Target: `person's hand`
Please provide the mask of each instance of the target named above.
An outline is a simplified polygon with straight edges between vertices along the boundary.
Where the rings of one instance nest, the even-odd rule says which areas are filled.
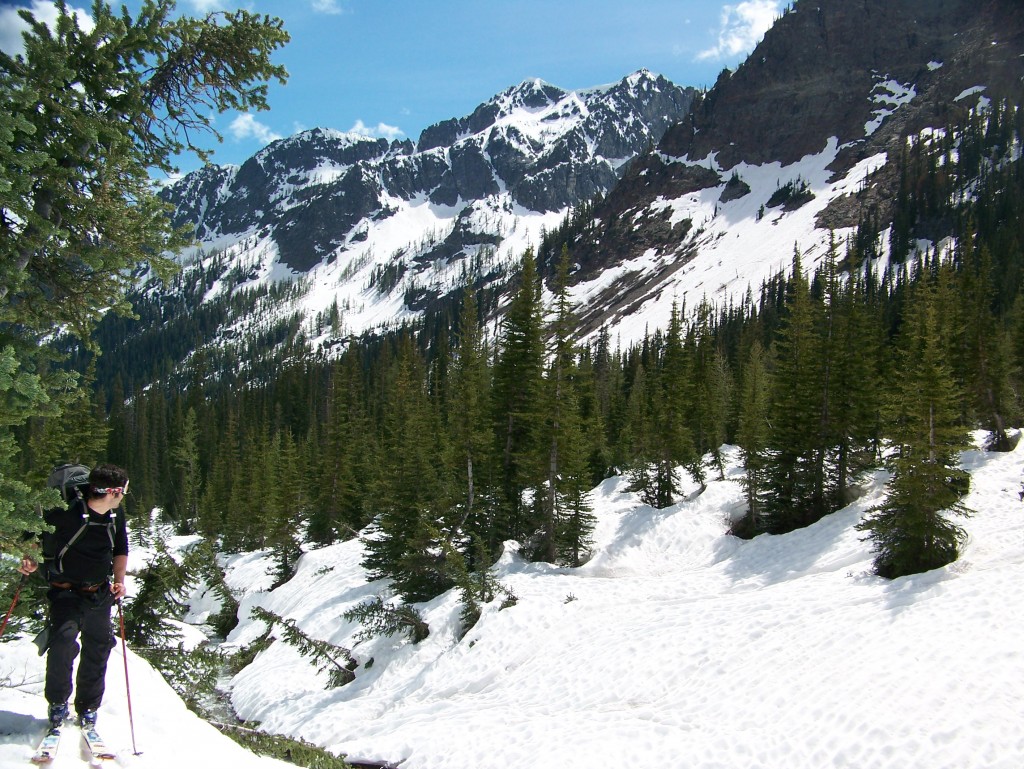
[[[116,599],[120,599],[124,597],[126,593],[125,585],[121,582],[112,582],[110,586],[111,592]]]
[[[38,563],[30,556],[27,555],[23,556],[18,570],[22,575],[27,576],[35,572],[38,567]]]

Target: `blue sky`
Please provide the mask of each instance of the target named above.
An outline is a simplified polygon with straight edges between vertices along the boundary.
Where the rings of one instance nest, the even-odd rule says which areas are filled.
[[[270,87],[270,111],[248,115],[224,114],[215,121],[225,140],[215,149],[214,163],[241,163],[268,142],[315,126],[416,141],[421,130],[438,121],[469,114],[477,105],[513,84],[536,77],[568,90],[608,84],[644,67],[681,85],[711,86],[724,66],[736,67],[784,7],[784,0],[631,0],[361,0],[251,0],[242,3],[219,0],[178,0],[178,12],[196,15],[236,7],[280,17],[293,40],[275,59],[290,71],[288,85]],[[0,47],[10,52],[19,42],[16,6],[29,7],[41,18],[52,12],[52,4],[43,0],[0,0]],[[85,16],[92,0],[67,0]],[[192,170],[198,163],[185,158],[181,170]],[[129,0],[124,3],[133,13],[141,2]]]

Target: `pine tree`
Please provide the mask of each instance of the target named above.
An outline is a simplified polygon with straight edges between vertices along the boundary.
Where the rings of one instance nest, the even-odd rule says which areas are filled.
[[[326,545],[340,538],[348,538],[368,523],[363,510],[363,504],[366,454],[371,443],[369,422],[366,416],[357,352],[350,348],[339,363],[332,366],[325,406],[326,414],[321,441],[314,444],[315,499],[311,502],[308,535],[313,542]]]
[[[563,246],[555,284],[554,318],[550,330],[550,362],[546,379],[545,409],[547,414],[548,457],[547,494],[541,550],[544,561],[553,562],[561,556],[574,566],[579,565],[590,543],[590,535],[594,522],[587,499],[588,476],[578,400],[574,382],[576,375],[576,350],[573,340],[575,318],[570,305],[568,290],[569,255],[567,247]]]
[[[614,461],[612,448],[609,441],[609,423],[612,418],[609,380],[611,372],[607,362],[603,361],[599,364],[595,357],[596,350],[584,346],[580,351],[580,357],[577,369],[577,389],[579,396],[582,430],[587,451],[587,463],[591,487],[613,473]]]
[[[638,389],[636,401],[631,399],[631,419],[636,418],[638,422],[633,438],[643,437],[643,442],[637,444],[633,452],[630,489],[640,492],[644,502],[660,509],[673,504],[680,493],[681,487],[677,469],[682,464],[704,488],[704,477],[701,460],[695,446],[687,415],[692,406],[692,373],[684,346],[679,306],[673,305],[660,363],[647,388],[647,399]]]
[[[705,405],[706,420],[705,435],[710,444],[710,448],[715,465],[718,469],[720,481],[725,479],[725,466],[721,448],[729,439],[729,423],[731,418],[735,385],[733,375],[726,357],[721,350],[715,349],[712,353],[709,364],[706,368],[702,384],[704,395],[702,399]]]
[[[174,156],[195,149],[192,140],[211,131],[216,112],[267,108],[265,79],[285,80],[285,68],[269,63],[272,53],[289,40],[279,20],[239,10],[208,21],[173,16],[174,2],[146,0],[135,19],[101,2],[91,4],[92,29],[81,29],[78,15],[58,0],[56,20],[49,27],[26,10],[20,12],[29,25],[19,55],[0,52],[0,335],[6,341],[0,349],[0,394],[16,389],[18,398],[0,397],[0,543],[33,525],[33,490],[17,480],[17,446],[12,431],[34,416],[57,416],[75,377],[62,370],[44,370],[54,351],[48,345],[56,327],[90,345],[94,325],[105,312],[131,313],[126,296],[141,266],[167,277],[175,267],[167,252],[186,242],[181,232],[175,231],[151,181],[150,169],[172,170]]]
[[[657,502],[648,491],[650,479],[647,465],[653,455],[651,396],[646,367],[638,357],[634,356],[631,366],[633,370],[624,407],[620,437],[624,462],[627,466],[631,483],[630,488],[641,492],[648,503]]]
[[[764,507],[764,497],[768,482],[767,472],[770,459],[769,446],[771,435],[769,421],[771,392],[772,388],[766,351],[760,341],[755,339],[750,347],[746,364],[743,369],[739,407],[740,411],[737,438],[741,451],[745,473],[744,486],[747,503],[747,515],[733,527],[733,532],[742,536],[753,536],[767,530]]]
[[[834,314],[831,384],[829,389],[830,443],[835,454],[833,506],[837,508],[850,502],[850,489],[861,473],[877,464],[876,455],[880,437],[879,413],[881,406],[881,387],[878,374],[882,357],[882,331],[879,318],[870,306],[864,278],[858,274],[851,276],[845,290],[833,290],[829,302],[829,312]]]
[[[502,507],[488,540],[488,547],[492,552],[506,539],[522,539],[534,533],[536,522],[525,504],[524,497],[527,489],[538,489],[543,473],[541,430],[543,419],[540,409],[543,387],[544,352],[540,285],[532,250],[527,250],[522,260],[519,283],[503,321],[494,368],[492,398],[497,451],[501,459]]]
[[[357,641],[368,640],[377,636],[391,636],[401,633],[412,643],[416,644],[429,637],[429,626],[417,610],[408,604],[386,604],[380,597],[376,596],[345,612],[344,619],[349,622],[360,622],[363,627],[356,637]]]
[[[712,452],[716,463],[720,465],[721,460],[718,454],[720,442],[714,437],[725,432],[724,413],[722,414],[723,424],[715,425],[711,399],[716,395],[712,388],[712,368],[716,344],[712,326],[713,308],[710,302],[704,297],[697,308],[693,323],[686,336],[686,346],[692,371],[689,377],[691,381],[686,399],[691,404],[689,422],[694,438],[695,450],[701,457],[708,452]]]
[[[898,451],[892,461],[893,474],[885,502],[873,509],[857,528],[869,532],[875,554],[875,572],[889,579],[941,567],[957,559],[965,535],[963,529],[948,520],[947,515],[967,515],[968,511],[961,501],[969,486],[969,476],[959,468],[959,452],[969,446],[967,431],[959,421],[958,395],[939,330],[935,285],[931,281],[917,286],[907,308],[906,320],[899,339],[898,362],[900,377],[896,377],[887,419]]]
[[[224,419],[225,423],[219,432],[220,440],[216,445],[210,471],[200,501],[198,528],[201,534],[210,541],[220,541],[229,551],[233,545],[226,544],[234,539],[226,536],[225,528],[229,509],[233,503],[233,490],[235,478],[240,473],[241,457],[238,435],[236,411],[229,405]]]
[[[820,456],[823,395],[821,360],[821,345],[818,329],[818,311],[810,294],[808,282],[803,274],[799,251],[794,252],[792,277],[786,293],[786,313],[776,341],[773,403],[772,408],[772,459],[768,467],[765,509],[768,530],[774,533],[783,533],[814,522],[824,514],[821,484]]]
[[[263,549],[266,544],[265,534],[268,520],[279,512],[278,492],[268,471],[273,467],[269,420],[260,419],[250,422],[251,427],[243,433],[241,453],[242,460],[235,466],[224,515],[223,544],[228,553]]]
[[[422,358],[414,348],[409,334],[402,334],[386,401],[381,473],[372,492],[376,517],[367,536],[363,565],[373,579],[390,579],[395,590],[411,603],[431,599],[451,586],[445,570],[443,551],[438,537],[447,536],[452,528],[450,488],[445,481],[447,468],[437,460],[445,455],[439,416],[431,407],[427,392]]]
[[[198,429],[195,408],[189,408],[182,421],[177,442],[171,450],[172,465],[176,473],[176,485],[177,495],[175,516],[180,534],[195,533],[198,518],[199,502],[202,491],[198,451]]]
[[[488,350],[480,328],[477,305],[472,291],[467,287],[464,292],[457,340],[453,350],[447,415],[448,429],[451,436],[449,443],[453,457],[451,461],[461,499],[456,505],[462,512],[454,532],[470,557],[474,554],[471,541],[474,536],[482,537],[489,527],[494,504],[495,491],[491,486],[491,468],[493,464],[493,435],[489,418],[490,390],[490,371],[488,367]]]
[[[1004,334],[993,313],[995,294],[992,273],[992,258],[987,246],[983,245],[975,249],[971,248],[964,256],[965,263],[961,269],[963,290],[960,292],[967,317],[965,326],[967,369],[970,373],[967,384],[971,399],[971,410],[990,433],[988,445],[994,450],[1005,451],[1013,447],[1007,432],[1007,414],[1011,412],[1012,394],[1010,383],[1010,367]]]
[[[267,546],[271,548],[274,565],[275,586],[282,584],[293,576],[301,553],[300,532],[306,519],[310,473],[305,458],[301,457],[290,429],[286,428],[275,434],[269,456],[272,466],[268,471],[267,481],[271,486],[264,495],[273,499],[267,511],[268,515],[265,524]]]
[[[355,676],[353,672],[358,665],[358,661],[353,657],[350,650],[313,637],[301,629],[294,619],[282,617],[271,611],[260,607],[253,607],[250,612],[254,618],[279,629],[285,643],[295,647],[303,657],[308,657],[321,673],[327,673],[326,688],[334,688],[342,686],[354,680]]]

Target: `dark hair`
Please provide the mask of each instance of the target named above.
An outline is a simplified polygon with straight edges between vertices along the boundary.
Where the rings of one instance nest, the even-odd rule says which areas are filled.
[[[113,464],[101,464],[93,468],[89,474],[89,487],[87,495],[90,499],[102,497],[104,494],[96,494],[96,489],[104,488],[123,487],[128,481],[128,476],[125,470]]]

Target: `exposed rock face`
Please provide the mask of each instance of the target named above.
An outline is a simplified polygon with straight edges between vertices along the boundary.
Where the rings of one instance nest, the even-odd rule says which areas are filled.
[[[895,162],[908,136],[928,127],[940,128],[977,105],[980,94],[989,99],[1019,98],[1024,77],[1024,3],[1006,0],[800,0],[774,24],[747,60],[734,72],[725,71],[704,98],[696,100],[689,116],[666,132],[655,153],[637,161],[597,212],[606,228],[598,242],[580,243],[574,258],[587,268],[578,275],[581,280],[623,260],[639,256],[653,243],[662,243],[660,253],[688,254],[681,237],[674,241],[658,223],[637,225],[652,228],[651,235],[625,230],[615,224],[628,214],[648,208],[655,200],[679,198],[679,190],[699,182],[709,187],[727,184],[730,169],[742,162],[753,165],[777,162],[784,166],[822,151],[834,136],[840,149],[830,168],[839,175],[861,160],[884,151]],[[897,163],[889,162],[856,197],[838,199],[822,212],[817,223],[822,228],[854,227],[869,208],[881,223],[889,222],[898,174]],[[724,173],[695,173],[693,164],[721,169]],[[722,203],[741,191],[723,189]]]
[[[723,72],[715,86],[687,119],[666,134],[660,148],[668,154],[697,160],[717,151],[718,164],[727,169],[742,161],[753,164],[778,161],[786,165],[821,150],[830,135],[838,138],[840,145],[865,143],[865,126],[875,119],[886,95],[883,85],[888,80],[913,88],[917,95],[910,106],[915,115],[906,121],[906,130],[915,130],[942,118],[945,110],[958,108],[954,100],[965,88],[983,84],[996,96],[1019,84],[1023,6],[1009,0],[802,0],[776,22],[758,47],[735,73]],[[983,72],[984,82],[973,79]]]
[[[195,224],[197,239],[210,241],[220,236],[258,232],[275,241],[283,261],[295,271],[308,271],[332,252],[359,237],[359,223],[388,217],[387,196],[409,201],[422,195],[435,205],[457,207],[508,191],[514,203],[535,212],[559,211],[608,191],[617,182],[627,161],[658,140],[669,126],[686,114],[696,91],[677,87],[665,79],[642,70],[609,87],[571,93],[540,81],[527,81],[496,96],[467,117],[445,121],[423,130],[418,142],[394,142],[317,129],[273,143],[237,168],[207,167],[166,190],[164,196],[176,206],[175,224]],[[442,254],[449,258],[452,245],[465,240],[466,227],[457,226]],[[477,234],[475,242],[500,241],[499,233]]]

